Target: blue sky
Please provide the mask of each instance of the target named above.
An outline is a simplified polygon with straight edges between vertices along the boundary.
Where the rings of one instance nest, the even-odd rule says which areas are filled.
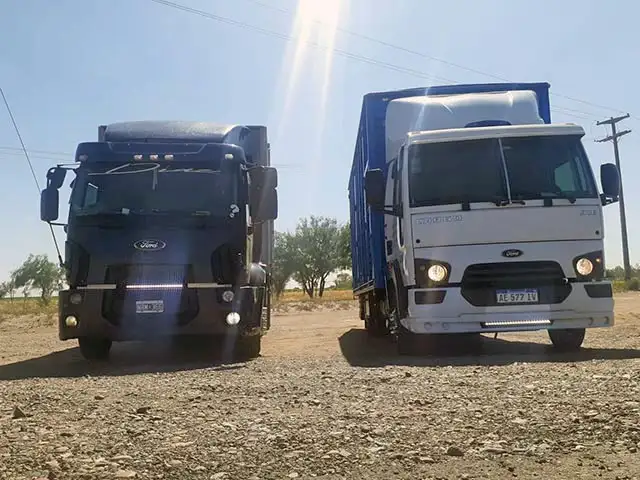
[[[447,0],[301,0],[308,5],[302,7],[294,0],[178,0],[182,4],[231,20],[223,23],[145,0],[111,0],[107,3],[81,0],[11,0],[0,2],[0,84],[6,93],[42,184],[49,165],[73,159],[53,152],[73,152],[78,142],[95,140],[98,124],[135,119],[176,119],[269,125],[274,163],[280,167],[280,229],[292,229],[299,217],[315,214],[348,220],[347,185],[362,96],[367,92],[444,83],[497,81],[489,76],[456,67],[450,63],[516,81],[550,81],[554,121],[579,123],[587,132],[585,143],[595,168],[613,159],[611,144],[594,144],[594,139],[607,135],[605,127],[594,126],[597,120],[628,111],[635,116],[619,126],[636,130],[621,141],[632,263],[640,262],[639,190],[632,179],[638,178],[640,146],[640,68],[635,60],[640,39],[637,25],[640,3],[620,0],[614,9],[601,1],[575,0],[526,2],[519,0]],[[0,280],[30,253],[55,254],[46,224],[40,223],[38,194],[6,112],[0,108],[0,158],[4,165],[0,179],[0,213],[4,226],[0,241]],[[607,264],[621,264],[618,206],[606,208]],[[333,55],[300,41],[285,41],[282,36],[300,38],[344,52]],[[419,56],[349,34],[346,30],[424,54]],[[240,26],[235,22],[254,25],[257,29]]]

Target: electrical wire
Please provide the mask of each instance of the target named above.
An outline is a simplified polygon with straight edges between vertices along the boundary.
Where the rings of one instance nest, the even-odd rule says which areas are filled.
[[[369,57],[352,53],[342,49],[325,46],[317,42],[278,32],[220,15],[211,13],[168,0],[149,0],[155,3],[226,24],[252,30],[265,35],[287,41],[298,41],[322,50],[331,51],[341,56],[354,60],[392,70],[421,78],[441,80],[451,83],[461,83],[455,80],[382,61]],[[336,27],[339,32],[354,36],[390,48],[471,72],[498,80],[509,82],[507,78],[462,65],[404,47],[340,27]],[[591,120],[600,116],[590,112],[562,107],[551,107],[552,111],[583,120]],[[598,108],[617,112],[621,112],[621,110],[558,93],[550,92],[550,95]],[[296,13],[290,10],[270,5],[258,0],[244,0],[259,6],[292,16]],[[326,23],[319,20],[313,20],[316,24],[328,27]]]
[[[311,22],[323,27],[335,29],[344,34],[365,40],[386,47],[446,65],[504,82],[512,82],[508,78],[453,62],[389,42],[364,34],[350,30],[340,26],[336,27],[320,20],[315,19]],[[619,113],[625,113],[624,111],[559,93],[549,93],[553,96],[569,100],[586,105]],[[295,16],[295,12],[289,9],[275,6],[259,0],[243,0],[245,1],[264,8],[291,16]],[[591,113],[578,110],[566,109],[590,115]]]
[[[32,163],[16,121],[6,97],[3,89],[0,86],[0,93],[3,99],[7,111],[22,148],[22,150],[27,161],[39,195],[41,190],[39,182]],[[47,222],[52,236],[54,245],[56,250],[60,266],[63,267],[64,264],[59,246],[52,224]]]

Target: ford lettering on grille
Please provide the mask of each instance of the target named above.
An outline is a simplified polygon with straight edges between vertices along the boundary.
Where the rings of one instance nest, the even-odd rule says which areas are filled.
[[[150,239],[145,239],[137,241],[132,245],[138,250],[145,251],[156,251],[164,249],[166,247],[166,243],[160,240]]]
[[[507,249],[502,252],[502,256],[507,258],[511,258],[520,257],[523,253],[521,250],[517,249]]]

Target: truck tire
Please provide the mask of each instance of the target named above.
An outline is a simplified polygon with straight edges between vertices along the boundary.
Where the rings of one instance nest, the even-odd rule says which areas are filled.
[[[365,328],[368,334],[373,337],[383,337],[389,335],[389,326],[386,318],[381,315],[374,316],[372,315],[365,318]]]
[[[555,349],[564,352],[571,352],[580,350],[586,334],[586,329],[583,328],[579,329],[552,329],[548,330],[549,337]]]
[[[82,355],[86,360],[106,360],[109,356],[110,350],[112,345],[112,341],[108,339],[91,337],[78,337],[79,348]]]
[[[252,335],[250,336],[240,336],[236,339],[235,346],[235,358],[238,360],[247,360],[256,358],[260,356],[262,335]]]

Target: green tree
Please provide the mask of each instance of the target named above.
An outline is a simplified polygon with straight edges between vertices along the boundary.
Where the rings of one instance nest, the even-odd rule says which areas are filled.
[[[287,233],[276,232],[274,241],[273,260],[271,272],[273,290],[276,297],[280,297],[293,274],[295,270],[294,258],[292,254],[292,248],[291,235]]]
[[[328,275],[345,265],[349,256],[344,244],[345,232],[345,227],[339,224],[337,220],[333,218],[311,216],[300,220],[294,233],[288,235],[288,250],[294,269],[292,277],[301,284],[304,291],[310,298],[314,298],[316,291],[321,298],[324,292]]]
[[[335,284],[335,288],[339,290],[348,290],[352,289],[352,276],[347,273],[339,273],[336,277]]]
[[[12,280],[16,289],[21,288],[27,293],[32,289],[36,289],[40,290],[40,298],[45,303],[49,302],[53,293],[63,285],[64,274],[61,268],[55,263],[50,261],[46,255],[30,255],[19,268],[12,273]]]
[[[13,282],[14,281],[11,280],[0,283],[0,298],[4,298],[8,295],[11,299],[13,296],[15,289],[13,285]]]

